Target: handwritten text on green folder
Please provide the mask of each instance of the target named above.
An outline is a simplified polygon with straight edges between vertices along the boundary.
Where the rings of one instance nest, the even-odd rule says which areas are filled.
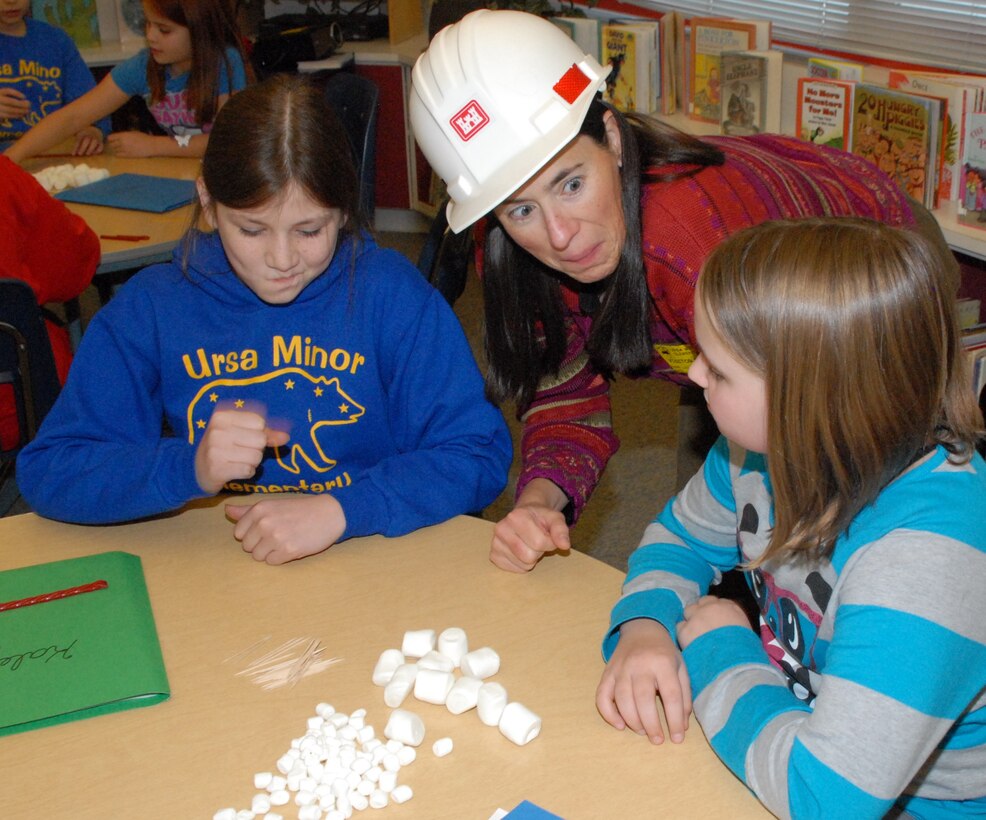
[[[125,552],[109,552],[0,572],[0,602],[12,601],[105,579],[108,585],[105,589],[0,612],[0,736],[63,722],[158,703],[171,696],[140,558]]]

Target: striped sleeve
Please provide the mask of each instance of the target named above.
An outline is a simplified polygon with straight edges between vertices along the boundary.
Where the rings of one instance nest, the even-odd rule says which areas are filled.
[[[715,630],[694,641],[684,652],[692,683],[696,714],[717,753],[775,815],[803,818],[840,816],[863,818],[884,816],[903,793],[907,810],[933,818],[956,808],[958,800],[986,812],[986,600],[981,587],[986,574],[986,553],[961,541],[935,532],[896,530],[855,553],[843,570],[829,608],[837,607],[823,676],[812,711],[787,690],[782,674],[768,663],[755,634],[736,628]]]
[[[685,607],[705,593],[712,584],[718,582],[723,572],[736,566],[740,558],[736,535],[736,514],[731,485],[731,475],[740,469],[741,449],[731,455],[727,440],[720,438],[710,452],[702,471],[693,478],[679,495],[670,501],[645,531],[640,545],[631,555],[621,597],[612,610],[609,628],[603,643],[603,656],[608,661],[618,642],[620,625],[635,618],[649,618],[659,621],[673,635]]]

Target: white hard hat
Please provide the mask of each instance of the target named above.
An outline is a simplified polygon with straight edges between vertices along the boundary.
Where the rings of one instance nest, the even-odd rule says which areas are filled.
[[[577,134],[593,97],[604,88],[608,72],[590,55],[585,54],[566,33],[546,19],[525,12],[480,9],[439,31],[413,67],[409,111],[414,136],[433,169],[446,183],[450,199],[446,214],[452,231],[459,232],[490,211],[535,174]]]

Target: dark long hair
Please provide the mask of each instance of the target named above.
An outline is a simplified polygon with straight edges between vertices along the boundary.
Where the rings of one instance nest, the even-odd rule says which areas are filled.
[[[187,91],[188,105],[195,113],[197,123],[201,126],[212,122],[216,115],[221,67],[225,67],[227,76],[231,81],[234,74],[226,49],[232,48],[240,54],[248,78],[252,77],[250,66],[244,51],[231,0],[148,0],[158,14],[177,25],[188,28],[190,36],[192,55]],[[148,57],[147,76],[152,101],[157,102],[165,97],[166,68]]]
[[[620,113],[597,97],[590,106],[578,136],[588,136],[603,147],[607,145],[603,115],[608,111],[614,115],[622,141],[622,205],[627,235],[615,271],[603,281],[580,290],[598,303],[586,349],[594,367],[608,377],[616,373],[632,373],[646,369],[653,360],[649,332],[651,305],[643,262],[641,228],[641,184],[673,179],[725,161],[720,149],[646,117]],[[485,319],[485,346],[488,363],[486,386],[487,396],[497,403],[510,399],[523,408],[531,402],[542,376],[558,371],[565,353],[566,339],[561,284],[564,275],[547,267],[516,245],[498,220],[490,214],[485,242],[483,283]],[[661,171],[664,165],[686,166],[686,170],[672,173]]]

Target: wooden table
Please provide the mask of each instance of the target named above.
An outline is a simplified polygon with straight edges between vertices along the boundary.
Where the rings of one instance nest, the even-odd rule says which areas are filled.
[[[152,263],[169,260],[173,249],[188,227],[193,211],[192,205],[184,206],[161,214],[76,203],[65,203],[69,209],[83,218],[96,234],[102,236],[124,235],[149,236],[147,240],[135,242],[100,239],[101,259],[96,276],[147,266]],[[23,167],[34,174],[46,167],[68,164],[77,165],[84,163],[91,167],[108,169],[113,176],[122,173],[133,173],[189,180],[194,180],[199,175],[201,160],[197,158],[121,158],[108,153],[87,157],[77,157],[62,155],[44,155],[25,161]]]
[[[388,806],[373,817],[442,820],[486,820],[499,807],[510,809],[525,798],[569,820],[645,818],[769,817],[759,803],[719,761],[694,722],[683,745],[654,747],[641,737],[609,728],[595,711],[594,693],[602,668],[599,641],[623,578],[619,571],[581,554],[549,558],[526,576],[499,571],[486,560],[492,524],[467,516],[396,539],[373,537],[343,542],[321,555],[276,568],[256,563],[241,551],[216,499],[174,515],[126,526],[88,527],[61,524],[29,515],[0,519],[0,570],[118,549],[141,555],[172,692],[172,699],[160,704],[0,738],[3,818],[210,818],[220,807],[248,808],[254,794],[253,773],[272,770],[293,739],[302,736],[318,702],[327,701],[344,713],[365,707],[368,721],[381,736],[390,711],[370,676],[381,650],[399,646],[406,630],[458,626],[466,630],[472,647],[491,645],[502,658],[495,680],[544,719],[540,737],[519,748],[469,712],[458,716],[410,697],[403,705],[420,715],[428,730],[416,761],[400,771],[400,780],[415,789],[413,800]],[[299,637],[316,637],[340,663],[287,687],[266,691],[239,672],[246,664],[233,656],[267,636],[271,647]],[[430,743],[446,734],[456,742],[451,756],[435,758]],[[290,803],[283,816],[296,817],[297,808]]]

